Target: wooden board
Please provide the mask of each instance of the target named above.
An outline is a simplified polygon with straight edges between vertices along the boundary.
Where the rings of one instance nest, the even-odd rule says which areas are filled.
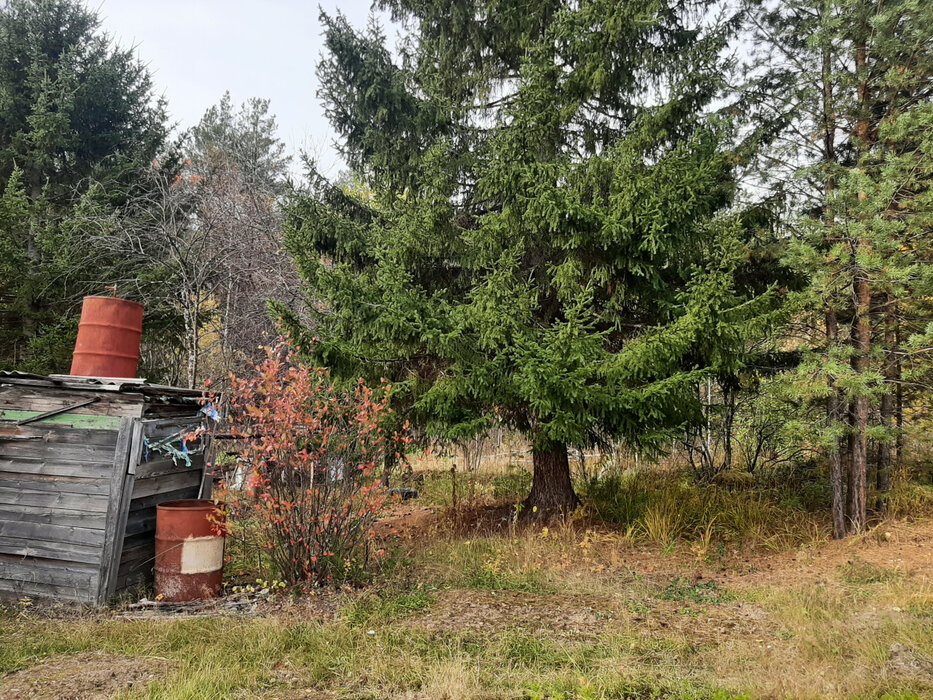
[[[29,459],[44,459],[49,461],[99,464],[112,464],[114,449],[113,443],[103,445],[48,442],[37,440],[9,441],[0,438],[0,459],[16,460],[24,458]]]
[[[20,557],[28,557],[50,559],[68,562],[78,562],[90,564],[99,564],[101,556],[101,547],[58,542],[40,541],[31,538],[27,539],[10,537],[2,537],[0,541],[0,554],[14,555]]]
[[[19,491],[47,492],[62,495],[100,496],[107,497],[109,493],[108,483],[101,479],[85,479],[78,477],[51,477],[33,474],[25,474],[9,472],[0,472],[0,489]],[[0,503],[5,502],[0,496]]]
[[[129,493],[132,489],[132,477],[128,474],[130,461],[136,462],[136,454],[131,454],[132,450],[140,444],[141,429],[137,421],[132,418],[125,417],[122,421],[114,453],[109,492],[109,499],[105,532],[106,536],[100,557],[99,587],[96,593],[96,601],[98,605],[104,605],[113,593],[115,585],[120,554],[122,547],[126,513],[129,503]]]
[[[108,502],[108,495],[92,495],[75,493],[61,490],[37,490],[30,488],[20,488],[0,482],[0,508],[6,505],[29,506],[47,508],[60,508],[91,513],[106,513]]]
[[[0,567],[3,571],[3,578],[12,581],[29,581],[37,583],[58,585],[68,587],[79,587],[89,591],[91,585],[96,585],[97,570],[93,565],[75,564],[67,564],[56,561],[36,559],[32,560],[23,560],[7,555],[0,555]]]
[[[101,463],[81,463],[57,461],[52,461],[39,457],[35,458],[29,457],[14,459],[0,456],[0,473],[18,473],[24,478],[28,475],[34,475],[38,477],[60,477],[103,480],[109,478],[111,465]]]
[[[15,521],[50,524],[61,526],[71,526],[89,529],[103,530],[105,526],[106,515],[102,513],[91,513],[78,510],[72,510],[63,508],[41,507],[24,505],[0,504],[0,521]]]
[[[40,438],[41,442],[88,445],[115,445],[119,421],[116,422],[116,429],[101,429],[89,427],[76,428],[65,422],[57,423],[52,422],[58,419],[67,417],[63,415],[20,426],[13,423],[0,423],[0,442],[5,436],[30,437]]]
[[[200,466],[194,464],[188,470],[159,477],[140,480],[136,480],[133,491],[133,500],[180,490],[191,489],[195,495],[190,498],[196,497],[201,482],[202,470]]]
[[[80,390],[56,387],[33,386],[24,384],[16,384],[11,386],[0,387],[0,411],[23,411],[40,413],[63,408],[95,398],[100,400],[71,412],[55,418],[72,415],[115,417],[141,417],[145,398],[139,394],[134,394],[88,390]]]
[[[47,584],[39,582],[0,579],[0,593],[4,593],[9,596],[22,597],[39,597],[93,604],[94,602],[90,597],[87,589],[82,589],[74,586]],[[92,581],[89,588],[93,589],[95,585]]]
[[[16,538],[46,542],[55,542],[93,546],[102,546],[105,538],[103,529],[93,529],[63,525],[40,523],[25,521],[7,520],[0,522],[0,539]]]

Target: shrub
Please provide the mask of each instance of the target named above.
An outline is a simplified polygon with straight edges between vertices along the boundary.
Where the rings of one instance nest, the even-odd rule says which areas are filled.
[[[523,499],[531,489],[532,475],[530,471],[519,466],[509,465],[507,472],[492,479],[492,489],[494,498],[498,500],[506,500],[513,502]]]
[[[373,533],[371,526],[386,497],[385,485],[391,468],[401,460],[403,449],[411,440],[405,435],[389,431],[388,386],[379,397],[360,380],[350,392],[337,391],[326,370],[303,365],[285,340],[280,342],[255,369],[255,376],[247,379],[231,378],[231,417],[234,434],[241,439],[240,456],[250,467],[246,499],[231,491],[231,515],[251,524],[257,543],[264,549],[279,575],[291,584],[305,583],[320,584],[330,580],[344,580],[352,573],[361,571]]]

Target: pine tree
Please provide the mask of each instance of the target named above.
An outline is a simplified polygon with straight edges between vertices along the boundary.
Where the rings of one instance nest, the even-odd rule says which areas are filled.
[[[788,165],[782,169],[793,203],[802,210],[791,263],[810,274],[811,283],[801,305],[824,319],[822,337],[814,336],[811,358],[800,367],[805,397],[827,403],[827,425],[822,438],[829,458],[833,498],[834,533],[837,537],[866,528],[869,440],[877,441],[876,483],[881,492],[889,488],[895,429],[896,397],[901,395],[901,367],[906,358],[915,371],[926,371],[922,358],[928,346],[916,322],[929,319],[926,262],[931,252],[929,196],[930,154],[925,140],[933,88],[933,8],[929,3],[907,0],[870,3],[860,0],[825,0],[819,3],[787,2],[775,7],[753,7],[751,16],[766,49],[769,66],[761,81],[771,119],[789,134],[769,156]],[[877,406],[878,422],[873,427],[870,416]]]
[[[524,433],[531,443],[535,477],[526,505],[530,513],[572,509],[576,504],[566,449],[621,437],[636,445],[656,446],[702,416],[696,385],[708,376],[736,370],[745,341],[761,331],[770,298],[737,283],[737,268],[749,253],[741,216],[730,211],[736,189],[729,123],[706,113],[721,84],[720,51],[730,35],[726,25],[702,27],[687,22],[692,5],[676,2],[415,3],[400,1],[387,4],[412,30],[404,46],[404,64],[395,66],[378,27],[356,34],[342,17],[324,17],[328,53],[319,70],[325,103],[348,163],[373,196],[362,202],[313,175],[314,190],[291,206],[287,239],[313,300],[314,323],[303,336],[317,356],[341,376],[387,377],[415,424],[446,439],[463,439],[498,421]]]

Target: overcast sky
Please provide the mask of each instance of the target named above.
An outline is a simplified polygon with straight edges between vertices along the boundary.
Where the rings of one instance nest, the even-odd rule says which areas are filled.
[[[322,38],[318,15],[319,6],[331,15],[338,6],[354,26],[364,28],[369,16],[370,0],[322,0],[320,4],[301,0],[89,0],[89,7],[98,7],[103,26],[122,46],[135,45],[141,59],[149,65],[159,91],[166,96],[172,118],[183,128],[195,125],[208,107],[217,102],[228,89],[236,105],[251,97],[270,98],[272,111],[277,117],[281,137],[292,154],[303,148],[318,157],[321,170],[333,178],[342,167],[332,147],[334,136],[316,96],[315,68],[322,51]]]

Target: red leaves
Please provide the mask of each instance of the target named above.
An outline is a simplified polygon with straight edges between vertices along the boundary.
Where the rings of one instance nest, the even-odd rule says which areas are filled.
[[[356,555],[375,534],[370,526],[386,499],[382,469],[387,455],[395,455],[390,465],[403,458],[404,446],[410,442],[407,422],[402,433],[387,437],[391,411],[388,404],[389,385],[384,381],[378,395],[360,379],[348,393],[336,390],[326,370],[302,364],[287,342],[267,349],[267,356],[250,379],[231,378],[232,431],[246,438],[238,443],[239,459],[252,466],[247,482],[252,501],[251,525],[288,583],[319,583],[344,575],[360,558]]]

